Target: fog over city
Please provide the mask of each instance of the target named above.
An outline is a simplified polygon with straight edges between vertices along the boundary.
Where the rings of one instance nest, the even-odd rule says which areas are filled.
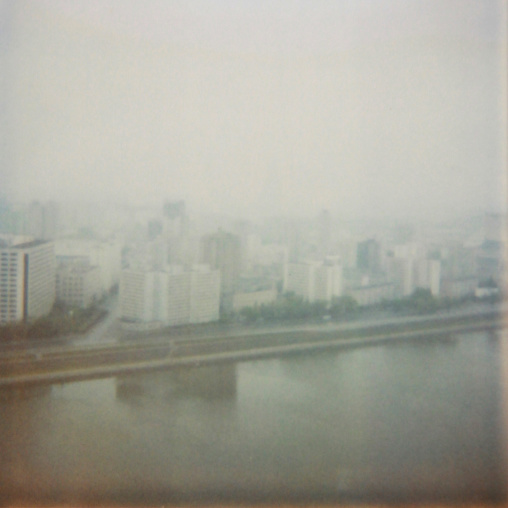
[[[506,339],[507,155],[507,1],[495,0],[0,0],[0,506],[139,506],[386,504],[500,503],[506,501],[507,446],[508,343]]]
[[[2,137],[1,192],[11,200],[47,199],[161,204],[165,198],[185,200],[190,210],[256,217],[271,215],[315,215],[324,208],[340,216],[441,219],[470,213],[502,211],[505,199],[505,14],[502,1],[464,0],[421,2],[393,1],[235,2],[94,1],[3,1],[2,8]]]

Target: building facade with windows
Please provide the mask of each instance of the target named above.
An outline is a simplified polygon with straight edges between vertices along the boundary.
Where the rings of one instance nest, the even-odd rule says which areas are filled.
[[[311,261],[298,263],[289,263],[285,265],[283,290],[286,292],[293,292],[310,302],[317,301],[325,301],[330,302],[333,297],[337,297],[343,295],[343,268],[337,258],[328,257],[322,262]]]
[[[13,237],[8,239],[4,238],[0,240],[0,323],[4,324],[9,322],[24,321],[41,317],[49,313],[53,306],[55,299],[55,258],[53,244],[47,241],[39,240],[26,240],[26,238]]]
[[[162,326],[172,326],[210,322],[219,320],[220,288],[220,274],[218,270],[210,270],[207,266],[197,265],[186,271],[180,266],[169,266],[163,271],[154,271],[138,269],[123,270],[120,283],[120,306],[122,319],[127,322],[152,323],[158,323]]]

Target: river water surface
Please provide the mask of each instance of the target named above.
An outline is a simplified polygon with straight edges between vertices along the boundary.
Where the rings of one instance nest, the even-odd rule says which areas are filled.
[[[11,502],[106,503],[130,502],[146,504],[186,501],[208,502],[227,501],[368,501],[497,500],[504,492],[501,450],[499,340],[490,334],[463,334],[454,340],[409,342],[398,344],[250,362],[41,387],[21,395],[5,394],[0,403],[0,486],[3,499]]]

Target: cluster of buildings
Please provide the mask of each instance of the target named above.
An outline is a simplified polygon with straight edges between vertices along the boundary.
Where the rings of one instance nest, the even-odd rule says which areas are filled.
[[[471,294],[484,295],[501,286],[504,267],[501,216],[487,216],[473,228],[468,224],[448,230],[429,230],[417,235],[412,227],[389,228],[366,231],[354,230],[334,221],[326,210],[313,220],[273,220],[257,225],[244,221],[231,222],[227,227],[200,227],[188,217],[184,201],[167,201],[159,211],[129,208],[117,212],[114,221],[103,221],[109,227],[115,222],[108,240],[99,240],[85,221],[80,227],[93,234],[70,234],[59,220],[58,207],[52,203],[33,203],[17,210],[0,211],[0,323],[32,319],[48,314],[56,300],[72,307],[88,307],[118,284],[119,288],[119,316],[126,327],[146,328],[218,321],[221,313],[274,302],[282,294],[292,292],[306,300],[331,302],[333,298],[349,295],[363,306],[410,295],[417,288],[427,288],[432,295],[458,298]]]
[[[0,270],[0,324],[33,320],[48,314],[56,302],[72,307],[86,308],[101,298],[118,284],[121,265],[121,248],[117,242],[76,238],[58,238],[58,207],[53,203],[42,204],[35,202],[22,208],[5,211],[0,217]]]
[[[348,235],[338,231],[328,212],[322,212],[314,222],[302,223],[297,221],[273,222],[260,227],[244,221],[231,223],[227,230],[220,228],[214,232],[197,233],[187,216],[184,202],[164,204],[161,217],[148,221],[144,237],[130,247],[121,276],[120,289],[121,314],[124,320],[136,323],[174,325],[217,320],[221,312],[237,311],[245,307],[273,303],[281,294],[292,292],[306,300],[331,302],[334,297],[350,295],[362,306],[411,295],[416,288],[426,288],[435,296],[458,298],[474,293],[486,279],[500,285],[503,268],[501,224],[491,225],[500,218],[487,217],[478,242],[467,242],[467,234],[461,239],[448,235],[438,237],[427,233],[420,239],[410,227],[400,227],[394,232],[364,237]]]
[[[61,242],[14,235],[0,235],[0,324],[36,319],[49,313],[57,301],[69,307],[87,308],[118,284],[120,267],[120,250],[117,245],[107,242],[85,242],[78,240]]]
[[[341,288],[332,295],[336,296],[349,295],[361,305],[369,305],[388,300],[409,296],[418,288],[428,289],[432,295],[438,297],[461,298],[471,294],[486,295],[485,286],[502,288],[504,267],[504,241],[502,237],[503,227],[500,216],[485,216],[483,222],[474,235],[466,234],[461,237],[455,234],[434,235],[427,231],[422,235],[409,234],[399,235],[393,233],[356,241],[350,241],[349,249],[342,243],[329,242],[331,251],[336,257],[336,271],[341,273]],[[295,292],[310,301],[318,299],[316,287],[308,283],[302,285],[301,280],[310,281],[319,268],[321,263],[300,261],[288,264],[284,276],[284,287]],[[323,300],[330,301],[329,292]]]
[[[121,317],[126,327],[135,328],[140,327],[144,328],[201,323],[217,321],[222,310],[231,308],[236,287],[241,271],[241,247],[238,239],[235,235],[221,231],[213,234],[203,235],[198,242],[191,238],[185,204],[181,202],[165,202],[160,219],[149,219],[146,230],[135,242],[131,242],[124,259],[120,280],[119,292]]]

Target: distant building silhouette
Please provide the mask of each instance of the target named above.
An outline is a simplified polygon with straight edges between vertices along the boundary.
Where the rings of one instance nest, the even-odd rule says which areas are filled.
[[[236,235],[222,231],[218,231],[217,233],[205,236],[201,239],[201,261],[209,265],[211,268],[219,270],[221,275],[221,305],[226,310],[231,310],[233,305],[233,296],[236,290],[241,271],[242,261],[241,239]]]
[[[372,272],[376,272],[380,270],[381,264],[381,245],[374,239],[370,239],[358,243],[357,248],[357,267],[361,270]]]
[[[28,207],[26,214],[25,230],[24,233],[39,239],[49,240],[57,238],[58,230],[58,220],[59,212],[58,205],[54,202],[41,203],[37,201],[33,201]]]
[[[185,201],[166,201],[163,206],[162,234],[164,238],[166,251],[166,259],[164,263],[189,265],[188,230],[188,218],[186,214]]]
[[[331,229],[332,229],[330,212],[327,210],[323,210],[319,215],[317,219],[317,226],[316,230],[317,236],[317,257],[322,258],[330,253],[331,245]]]

